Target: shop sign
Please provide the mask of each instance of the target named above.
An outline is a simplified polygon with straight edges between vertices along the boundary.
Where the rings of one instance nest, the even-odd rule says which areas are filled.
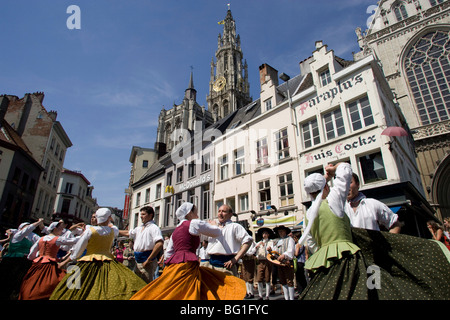
[[[198,186],[211,181],[211,174],[208,173],[203,175],[198,178],[188,181],[179,185],[179,189],[178,192],[181,192],[188,189]]]
[[[339,94],[343,93],[343,92],[352,88],[363,81],[362,74],[358,74],[350,79],[341,83],[340,80],[336,86],[321,94],[307,101],[300,104],[298,108],[301,112],[300,116],[302,116],[308,107],[312,107],[315,106],[323,101],[331,100],[335,98]]]
[[[354,140],[347,143],[344,142],[336,144],[326,151],[322,149],[318,153],[312,152],[304,154],[307,163],[312,163],[315,161],[339,155],[344,155],[346,151],[349,151],[353,149],[357,149],[372,144],[376,142],[376,135],[369,135],[371,136],[361,137],[355,138]]]

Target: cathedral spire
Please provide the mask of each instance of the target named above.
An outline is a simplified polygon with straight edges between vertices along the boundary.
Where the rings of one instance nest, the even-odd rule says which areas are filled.
[[[208,109],[213,115],[215,121],[227,116],[227,115],[251,102],[251,98],[249,95],[249,88],[247,70],[247,65],[243,61],[243,56],[240,36],[236,34],[236,24],[231,12],[229,4],[228,9],[224,20],[217,23],[223,26],[223,33],[218,35],[218,46],[215,54],[216,62],[214,64],[214,57],[211,63],[211,72],[209,93],[207,97]]]
[[[194,89],[193,74],[193,67],[191,67],[191,70],[189,83],[188,87],[185,91],[185,98],[189,100],[193,100],[196,101],[196,90]]]

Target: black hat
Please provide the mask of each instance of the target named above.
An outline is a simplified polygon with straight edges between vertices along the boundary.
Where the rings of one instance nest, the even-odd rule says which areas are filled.
[[[269,233],[269,239],[271,239],[275,238],[275,234],[272,229],[265,227],[261,228],[259,228],[257,232],[257,235],[262,238],[263,232],[265,232],[265,231]]]
[[[291,229],[283,225],[279,226],[278,225],[275,229],[274,227],[274,232],[278,234],[278,231],[281,230],[285,230],[287,234],[291,233]]]

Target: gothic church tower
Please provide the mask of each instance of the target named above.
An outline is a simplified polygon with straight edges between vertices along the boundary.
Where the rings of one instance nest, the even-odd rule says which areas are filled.
[[[218,23],[223,25],[223,35],[218,34],[218,46],[215,55],[216,63],[212,57],[211,66],[211,74],[209,86],[209,93],[207,97],[208,111],[209,109],[215,122],[227,115],[251,102],[252,98],[249,95],[248,70],[247,61],[242,62],[243,56],[240,44],[240,36],[236,34],[236,26],[230,10],[228,9],[225,19]]]

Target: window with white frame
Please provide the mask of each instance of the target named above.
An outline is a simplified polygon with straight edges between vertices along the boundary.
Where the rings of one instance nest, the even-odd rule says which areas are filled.
[[[237,175],[243,174],[245,171],[244,163],[245,159],[244,156],[245,156],[243,147],[240,148],[235,150],[234,153],[234,174]]]
[[[202,155],[202,172],[204,172],[210,170],[210,153],[207,153]]]
[[[226,204],[231,208],[232,212],[236,213],[235,207],[236,209],[235,197],[233,196],[234,197],[230,197],[226,199]]]
[[[271,198],[270,181],[269,179],[266,180],[258,182],[258,186],[259,204],[259,210],[265,210],[270,209],[271,202]]]
[[[302,131],[303,143],[304,148],[308,148],[312,146],[316,145],[320,143],[320,137],[317,119],[314,118],[314,119],[302,124],[301,127]]]
[[[223,200],[219,200],[215,202],[215,210],[216,214],[218,212],[220,207],[224,204]]]
[[[138,207],[140,204],[140,200],[141,194],[139,191],[136,196],[135,207]]]
[[[172,185],[172,178],[173,172],[171,171],[167,173],[166,180],[166,186],[168,186]]]
[[[154,208],[154,218],[153,220],[156,225],[159,225],[160,211],[160,206],[158,206]]]
[[[239,208],[240,212],[248,211],[249,209],[248,196],[247,192],[246,194],[243,194],[239,195]]]
[[[53,176],[55,171],[55,167],[53,164],[51,167],[50,173],[48,179],[48,184],[50,185],[53,180]]]
[[[187,199],[188,199],[187,201],[193,204],[198,207],[197,195],[196,197],[195,193],[195,189],[190,189],[189,191],[188,189]]]
[[[195,176],[196,172],[196,167],[195,162],[194,160],[190,162],[188,166],[188,178],[191,178]]]
[[[164,219],[164,226],[169,226],[169,224],[171,213],[172,203],[171,205],[171,200],[166,200],[165,206]]]
[[[175,195],[175,202],[176,208],[178,208],[185,202],[182,197],[182,193],[179,193]]]
[[[161,190],[162,186],[161,183],[157,184],[156,186],[155,199],[160,199],[161,197]]]
[[[149,203],[150,201],[150,188],[147,188],[145,191],[145,203]]]
[[[345,128],[342,115],[341,109],[339,108],[323,115],[323,122],[327,140],[334,139],[332,138],[338,137],[345,134]]]
[[[205,220],[211,218],[210,215],[210,184],[208,183],[209,184],[204,184],[202,187],[202,199],[201,218]]]
[[[257,164],[258,166],[262,166],[268,164],[268,151],[267,138],[265,137],[256,142],[256,146]]]
[[[228,179],[228,157],[227,155],[223,155],[220,159],[219,157],[219,176],[220,180],[224,180]]]
[[[331,77],[329,69],[326,69],[320,73],[320,77],[321,85],[324,86],[325,86],[331,82]]]
[[[374,119],[372,113],[371,107],[367,96],[366,96],[348,104],[347,106],[353,131],[355,131],[370,125],[374,124]]]
[[[65,192],[66,194],[70,194],[72,193],[73,183],[66,182],[68,183],[66,183]]]
[[[264,101],[266,110],[267,111],[271,109],[272,109],[272,99],[271,98]]]
[[[176,173],[177,175],[176,180],[177,178],[177,183],[179,183],[183,181],[183,175],[184,167],[182,166],[180,167],[178,167]]]
[[[288,172],[290,173],[283,174],[278,176],[279,189],[280,193],[280,207],[292,205],[294,204],[294,194],[293,185],[292,172]]]
[[[275,133],[275,139],[277,151],[277,156],[278,160],[285,159],[283,158],[287,158],[290,156],[289,149],[289,144],[288,137],[287,128],[285,128]]]

